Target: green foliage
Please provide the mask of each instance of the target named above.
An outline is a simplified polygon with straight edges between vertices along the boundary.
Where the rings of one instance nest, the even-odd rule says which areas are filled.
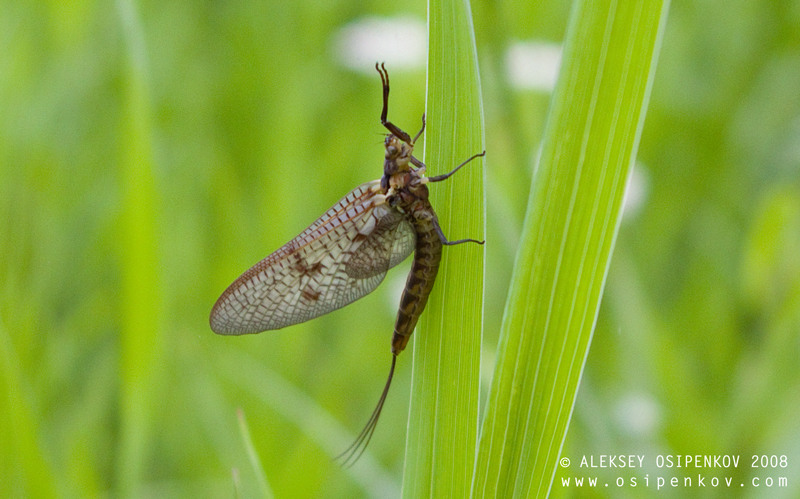
[[[666,12],[661,0],[626,4],[611,2],[577,2],[573,12],[559,82],[552,102],[540,158],[533,182],[501,334],[496,368],[482,433],[473,493],[477,497],[544,497],[549,491],[566,432],[592,336],[621,215],[623,196],[640,138]]]
[[[260,496],[265,499],[270,499],[274,497],[263,471],[263,466],[256,450],[253,444],[252,439],[244,413],[240,409],[237,413],[241,435],[246,448],[249,459],[257,480]]]
[[[479,92],[484,108],[487,157],[431,188],[434,204],[451,239],[486,237],[486,248],[469,245],[446,248],[441,279],[408,352],[400,357],[394,385],[368,453],[346,471],[330,460],[350,443],[374,407],[388,367],[390,333],[407,267],[400,265],[374,294],[340,311],[288,330],[242,338],[222,338],[210,332],[206,319],[216,297],[238,274],[298,233],[357,184],[379,177],[382,158],[379,77],[351,72],[338,65],[330,48],[338,28],[360,16],[409,14],[425,21],[425,5],[333,1],[136,4],[132,2],[0,3],[0,364],[0,497],[107,496],[210,497],[263,497],[266,482],[276,497],[398,497],[402,486],[408,495],[468,487],[472,469],[448,468],[441,458],[469,462],[492,372],[503,310],[551,95],[508,84],[505,50],[518,39],[562,40],[569,13],[568,3],[472,2],[478,65],[462,40],[451,58],[447,39],[462,39],[465,19],[430,26],[446,38],[430,40],[425,156],[432,174],[443,173],[482,148]],[[800,109],[800,11],[793,2],[717,1],[672,5],[632,183],[640,188],[641,207],[624,212],[595,329],[562,454],[574,462],[590,454],[724,454],[799,455],[796,415],[800,409],[800,345],[800,171],[797,150]],[[425,71],[387,66],[392,77],[391,121],[414,131],[425,108]],[[562,479],[583,474],[576,465],[556,471],[552,497],[653,497],[652,487],[580,489],[561,486]],[[744,466],[730,473],[746,487],[713,490],[679,489],[679,497],[766,497],[774,491],[747,485],[760,473]],[[785,497],[798,496],[795,466],[773,473],[790,477]],[[564,419],[540,435],[560,442]],[[591,57],[590,48],[577,45],[567,60]],[[247,415],[249,438],[242,438],[236,409]],[[432,20],[448,11],[432,2]],[[533,470],[527,457],[511,464]],[[412,383],[411,428],[406,406]],[[556,199],[535,192],[536,204]],[[438,408],[429,406],[436,385]]]

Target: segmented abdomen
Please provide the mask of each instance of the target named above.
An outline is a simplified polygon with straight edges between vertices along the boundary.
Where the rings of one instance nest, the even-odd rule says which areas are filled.
[[[434,226],[433,218],[435,215],[430,204],[424,199],[411,216],[411,222],[416,232],[416,244],[413,263],[401,298],[392,341],[392,351],[396,356],[404,349],[412,334],[419,318],[425,307],[437,275],[442,253],[442,243]]]

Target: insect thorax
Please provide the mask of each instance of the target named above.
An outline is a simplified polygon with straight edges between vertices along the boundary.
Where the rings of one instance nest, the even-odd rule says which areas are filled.
[[[392,134],[387,134],[385,141],[385,150],[384,173],[384,177],[390,177],[396,174],[408,171],[410,169],[409,164],[413,151],[413,145],[405,142]]]
[[[423,176],[415,169],[411,169],[406,172],[393,175],[388,179],[390,186],[386,196],[386,200],[388,204],[406,215],[411,219],[416,218],[415,214],[421,209],[429,206],[428,200],[429,192]]]

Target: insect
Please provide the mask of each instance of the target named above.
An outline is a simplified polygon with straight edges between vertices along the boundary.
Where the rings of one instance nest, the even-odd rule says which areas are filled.
[[[391,344],[392,359],[390,371],[381,396],[369,420],[353,444],[341,455],[346,463],[359,457],[371,439],[390,387],[398,355],[406,346],[425,307],[439,268],[443,246],[469,242],[484,244],[474,239],[448,241],[440,228],[437,217],[429,201],[428,183],[444,181],[473,159],[486,155],[484,151],[471,157],[446,174],[430,177],[424,177],[426,165],[413,156],[414,145],[425,129],[425,117],[423,113],[421,129],[413,138],[388,120],[389,76],[383,64],[375,64],[382,81],[383,97],[381,123],[389,131],[384,140],[385,156],[382,178],[356,187],[299,235],[245,272],[228,287],[214,305],[210,315],[210,327],[216,334],[239,335],[278,329],[307,321],[340,308],[368,294],[378,286],[388,271],[414,253],[413,262],[401,299]]]

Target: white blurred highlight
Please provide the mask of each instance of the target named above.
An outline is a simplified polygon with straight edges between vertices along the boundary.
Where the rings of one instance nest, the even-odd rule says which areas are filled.
[[[425,22],[410,16],[399,16],[390,18],[378,17],[367,17],[355,20],[340,28],[336,34],[334,43],[337,58],[340,63],[351,70],[367,74],[373,74],[376,62],[383,62],[392,69],[420,69],[425,67],[427,52],[427,32]]]
[[[518,41],[511,45],[506,52],[506,65],[507,77],[512,87],[519,89],[528,89],[551,92],[556,82],[560,65],[562,49],[561,45],[552,43],[531,41]]]
[[[658,428],[661,418],[661,409],[655,400],[650,395],[639,393],[632,393],[619,400],[615,409],[615,418],[619,429],[630,436],[637,437],[647,436],[653,434]]]
[[[624,196],[623,203],[623,220],[628,220],[636,218],[643,206],[647,198],[649,191],[649,183],[647,171],[641,163],[636,162],[631,172]]]

